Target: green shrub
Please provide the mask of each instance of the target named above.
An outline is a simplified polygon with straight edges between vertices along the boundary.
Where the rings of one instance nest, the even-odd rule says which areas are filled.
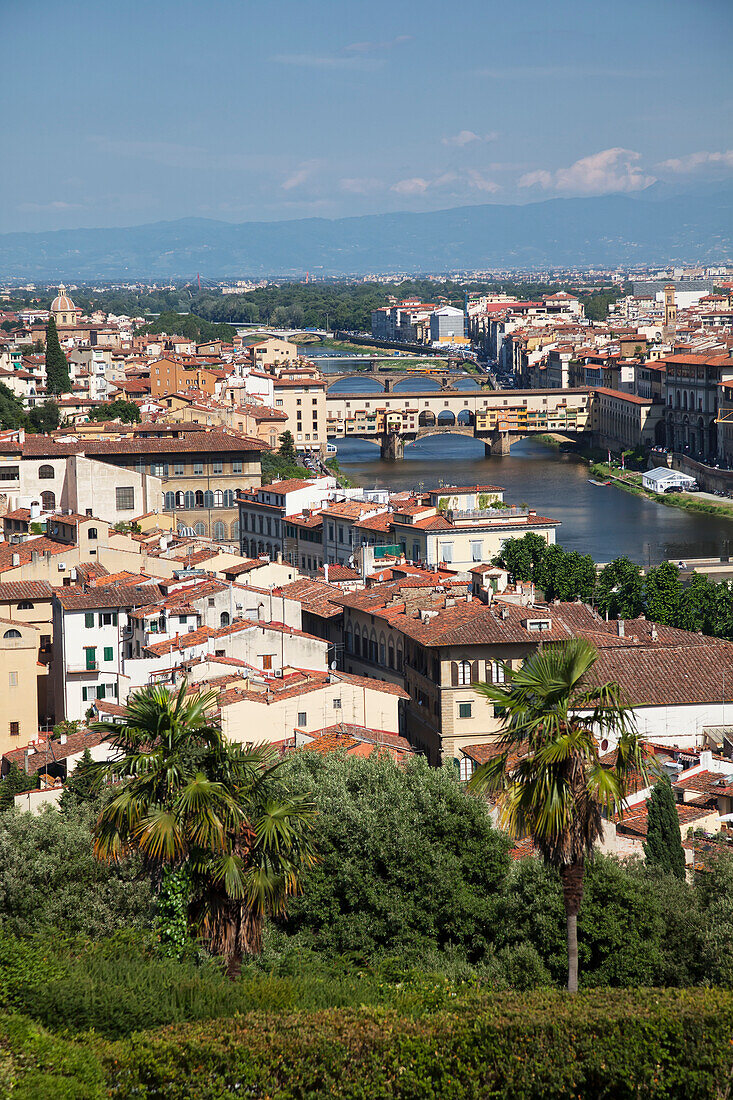
[[[362,1100],[378,1097],[443,1100],[471,1097],[498,1100],[592,1097],[621,1100],[644,1097],[701,1100],[726,1096],[733,1065],[733,995],[713,990],[687,992],[643,990],[633,992],[594,992],[571,997],[558,993],[506,994],[460,1000],[447,1009],[406,1016],[391,1010],[351,1009],[308,1015],[248,1015],[237,1019],[171,1029],[159,1034],[140,1036],[100,1054],[107,1069],[110,1095],[121,1100],[153,1095],[171,1100],[221,1100],[236,1095],[283,1100],[331,1095]]]
[[[297,935],[301,948],[310,948],[327,957],[346,954],[362,962],[386,953],[400,955],[404,966],[422,962],[428,952],[458,949],[471,961],[481,960],[488,951],[493,934],[497,901],[508,865],[507,838],[493,828],[486,804],[466,793],[453,766],[433,769],[420,757],[398,767],[390,757],[376,754],[367,760],[302,751],[285,761],[282,777],[293,790],[311,792],[319,812],[314,824],[316,846],[321,858],[319,864],[303,876],[303,896],[292,901],[282,928],[290,935]]]
[[[148,880],[142,876],[139,859],[133,859],[116,867],[104,866],[93,859],[90,812],[81,807],[60,813],[50,805],[36,815],[13,809],[0,816],[0,928],[19,935],[27,935],[48,927],[91,936],[109,935],[121,927],[149,927],[151,898]]]

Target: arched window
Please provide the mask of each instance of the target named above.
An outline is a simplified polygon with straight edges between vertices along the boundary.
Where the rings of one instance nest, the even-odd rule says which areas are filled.
[[[180,508],[185,508],[185,495],[184,491],[178,491],[174,493],[175,507]]]
[[[249,555],[249,540],[245,537],[242,542],[242,551],[241,551],[243,555]]]
[[[90,527],[88,530],[88,540],[95,541],[98,537],[98,533],[96,528]]]
[[[212,508],[214,505],[214,493],[210,490],[206,490],[204,493],[204,507],[208,509]]]
[[[213,499],[214,507],[223,507],[224,501],[224,496],[222,490],[215,490],[213,495]]]
[[[195,506],[195,497],[194,492],[189,490],[185,492],[185,499],[184,508],[187,510],[192,510]]]
[[[53,479],[55,475],[54,467],[48,464],[44,464],[39,467],[38,474],[39,479]]]
[[[56,500],[55,493],[51,491],[44,491],[41,495],[41,500],[42,508],[47,511],[55,510],[56,506]]]
[[[16,629],[10,629],[5,631],[3,635],[4,639],[21,639],[21,633]]]
[[[231,508],[235,506],[236,502],[235,501],[234,492],[229,489],[224,491],[223,496],[223,506],[227,508]]]
[[[346,652],[350,654],[353,653],[353,634],[349,626],[345,632],[344,639]]]
[[[458,685],[469,685],[471,682],[471,664],[469,660],[464,660],[458,663]]]
[[[33,602],[27,601],[20,601],[18,604],[18,610],[33,610],[34,606]]]
[[[227,627],[230,623],[230,617],[229,612],[223,611],[220,616],[220,627]]]
[[[227,537],[227,529],[225,524],[218,520],[213,526],[213,538],[219,540],[225,540]]]
[[[195,493],[195,506],[198,508],[204,508],[204,494],[202,490],[197,490]]]
[[[354,647],[353,651],[356,656],[361,656],[361,636],[357,628],[356,633],[355,631],[354,636],[353,643]]]
[[[164,494],[164,510],[173,510],[176,506],[176,495],[173,491],[169,491]]]
[[[231,525],[230,530],[231,539],[239,541],[240,529],[239,521],[235,520]]]
[[[206,536],[206,526],[203,522],[199,522],[194,525],[194,530],[197,536]]]
[[[505,683],[505,671],[502,663],[497,661],[491,661],[490,666],[491,681],[494,683]]]

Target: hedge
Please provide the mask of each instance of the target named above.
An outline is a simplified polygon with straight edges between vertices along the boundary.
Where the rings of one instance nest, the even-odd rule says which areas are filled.
[[[404,1100],[546,1100],[550,1098],[681,1098],[699,1100],[728,1097],[733,1073],[733,994],[716,990],[588,992],[572,998],[562,993],[482,995],[460,1001],[451,1009],[417,1017],[401,1015],[389,1009],[342,1009],[313,1014],[255,1014],[134,1036],[129,1041],[109,1046],[103,1054],[110,1096],[123,1100],[221,1100],[233,1096],[280,1100],[309,1100],[329,1095],[361,1100],[386,1097]]]

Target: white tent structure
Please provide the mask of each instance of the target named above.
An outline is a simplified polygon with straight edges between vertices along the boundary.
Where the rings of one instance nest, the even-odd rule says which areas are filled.
[[[679,471],[664,467],[658,467],[642,473],[642,484],[645,489],[660,494],[671,488],[686,490],[696,488],[696,483],[694,478]]]

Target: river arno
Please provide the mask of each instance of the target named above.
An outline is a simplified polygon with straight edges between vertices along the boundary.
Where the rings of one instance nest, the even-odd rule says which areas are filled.
[[[339,463],[347,476],[364,487],[383,487],[395,491],[422,486],[426,489],[442,483],[460,485],[490,483],[505,487],[507,502],[526,503],[541,514],[561,521],[556,540],[567,548],[590,554],[600,563],[624,554],[646,567],[668,558],[677,559],[720,555],[726,539],[733,540],[733,521],[688,512],[656,503],[609,486],[595,486],[588,482],[588,467],[577,456],[560,453],[535,441],[525,440],[514,445],[509,457],[485,459],[483,444],[461,436],[446,435],[429,438],[406,448],[404,461],[392,463],[382,462],[375,444],[362,440],[337,440]]]
[[[407,447],[404,460],[393,463],[381,462],[376,445],[364,440],[337,440],[339,462],[345,474],[359,485],[399,490],[448,484],[492,483],[505,488],[507,502],[527,504],[539,513],[561,521],[556,540],[569,549],[591,554],[600,563],[624,554],[646,567],[669,558],[676,560],[721,555],[728,539],[733,540],[733,521],[661,505],[610,486],[593,486],[588,480],[588,466],[575,455],[558,452],[530,438],[514,445],[509,457],[485,457],[483,444],[462,436],[443,435],[426,439]],[[349,379],[335,384],[334,390],[355,392],[378,391],[382,387],[373,379]],[[438,388],[434,381],[418,379],[394,388],[426,391]],[[337,363],[338,356],[327,356],[335,361],[322,365],[325,374],[352,369],[355,364]],[[460,388],[476,386],[472,379],[465,379]]]

